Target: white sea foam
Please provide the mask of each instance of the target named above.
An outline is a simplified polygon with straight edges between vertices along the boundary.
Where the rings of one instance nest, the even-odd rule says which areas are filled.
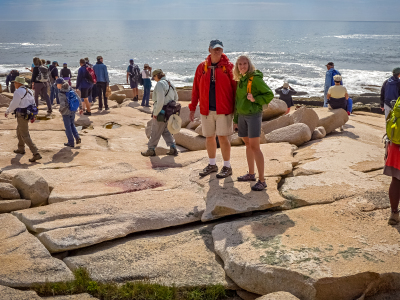
[[[350,35],[341,35],[333,36],[333,37],[337,38],[342,39],[385,39],[383,40],[390,39],[400,39],[400,35],[384,35],[366,34],[352,34]],[[328,37],[332,37],[332,36],[326,36]]]

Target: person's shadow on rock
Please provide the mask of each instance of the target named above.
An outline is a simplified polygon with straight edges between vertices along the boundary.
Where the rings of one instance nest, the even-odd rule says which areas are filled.
[[[45,164],[58,163],[68,163],[72,161],[79,153],[79,151],[73,152],[72,153],[72,149],[69,147],[64,147],[59,150],[59,152],[55,153],[53,156],[51,161]]]
[[[154,156],[150,157],[150,161],[153,169],[160,168],[181,168],[182,166],[182,164],[178,163],[175,162],[175,157],[170,155],[167,155],[161,158],[158,156]]]
[[[20,161],[23,156],[24,155],[18,154],[17,153],[15,157],[11,159],[10,163],[11,163],[10,165],[0,169],[3,171],[15,169],[28,169],[30,165],[35,164],[36,163],[25,164],[27,163],[21,164],[21,162]],[[26,153],[25,155],[27,155]]]

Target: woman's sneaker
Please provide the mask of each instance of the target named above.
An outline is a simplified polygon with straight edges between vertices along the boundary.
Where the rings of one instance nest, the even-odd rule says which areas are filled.
[[[391,215],[388,221],[388,224],[391,225],[396,225],[400,223],[400,219],[399,212],[395,213],[391,212]]]
[[[83,113],[85,115],[91,116],[91,112],[85,111],[87,112]]]
[[[256,177],[255,174],[251,174],[247,173],[246,175],[241,176],[237,178],[237,180],[242,182],[251,181],[256,181]]]
[[[256,184],[250,188],[254,191],[261,191],[265,189],[266,187],[267,189],[267,185],[265,181],[263,182],[262,183],[259,179]]]

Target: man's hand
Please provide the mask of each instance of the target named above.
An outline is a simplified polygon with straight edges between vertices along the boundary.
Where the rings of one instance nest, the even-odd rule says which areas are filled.
[[[385,110],[384,107],[381,107],[381,110],[384,111]]]
[[[250,93],[248,93],[247,98],[249,101],[254,102],[255,102],[255,100],[252,94]]]
[[[195,111],[190,111],[190,114],[189,118],[192,123],[194,121]]]

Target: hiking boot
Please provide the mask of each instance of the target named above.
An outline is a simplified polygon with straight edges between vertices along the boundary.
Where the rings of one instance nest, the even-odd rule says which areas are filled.
[[[199,173],[200,176],[205,176],[210,174],[214,172],[218,172],[218,167],[215,165],[211,165],[209,164],[208,166],[204,168],[202,172]]]
[[[35,153],[31,159],[29,159],[29,162],[34,162],[42,158],[42,157],[39,153],[36,153],[36,155]]]
[[[265,189],[266,187],[267,189],[267,185],[265,181],[263,182],[262,183],[259,179],[256,184],[250,188],[254,191],[261,191]]]
[[[133,98],[133,101],[138,101],[138,97],[137,96]]]
[[[216,176],[218,178],[225,178],[232,175],[232,169],[233,168],[224,166]]]
[[[21,154],[22,155],[26,153],[25,150],[21,150],[20,149],[12,151],[17,154]]]
[[[73,147],[75,146],[68,143],[64,143],[64,146],[75,148]]]
[[[80,144],[81,142],[81,138],[77,138],[79,139],[76,139],[76,144]]]
[[[102,111],[104,109],[102,108],[98,108],[98,111]]]
[[[400,220],[399,211],[396,213],[391,212],[391,215],[388,221],[388,224],[391,225],[396,225],[400,223]]]
[[[171,147],[170,150],[165,154],[169,155],[178,156],[178,151],[175,147]]]
[[[237,180],[242,182],[249,181],[256,181],[256,177],[255,174],[251,174],[247,173],[246,175],[241,176],[237,178]]]
[[[141,152],[141,156],[142,155],[146,157],[152,156],[156,156],[155,150],[153,149],[149,149],[145,152]]]
[[[105,109],[106,111],[109,110],[109,107],[106,107]]]
[[[85,115],[91,116],[91,112],[85,111],[87,112],[83,113]]]

